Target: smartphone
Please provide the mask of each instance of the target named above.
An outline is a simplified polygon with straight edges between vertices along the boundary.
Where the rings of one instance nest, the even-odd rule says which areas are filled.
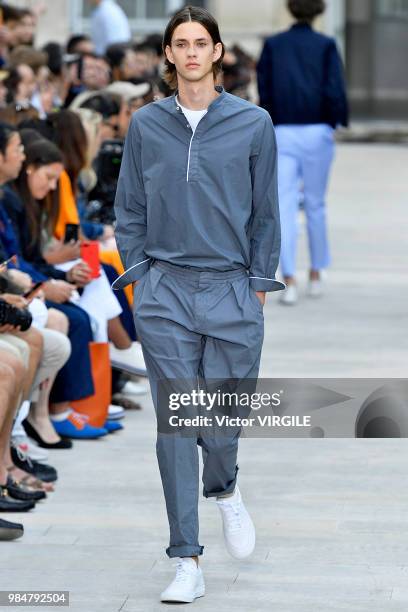
[[[0,6],[0,27],[2,26],[4,22],[3,17],[3,10]]]
[[[77,224],[67,223],[65,227],[65,232],[64,243],[68,243],[72,241],[77,242],[79,238],[79,225]]]
[[[34,298],[36,294],[40,291],[44,284],[44,283],[45,282],[42,281],[35,283],[33,287],[31,287],[28,291],[23,294],[23,297],[27,299],[30,298]]]
[[[99,247],[98,241],[90,241],[85,243],[81,244],[80,252],[81,254],[81,258],[87,263],[91,270],[91,278],[94,279],[99,278],[100,274]]]
[[[14,255],[12,256],[6,260],[0,263],[0,270],[2,270],[8,267],[6,266],[10,263],[17,264],[17,255]]]

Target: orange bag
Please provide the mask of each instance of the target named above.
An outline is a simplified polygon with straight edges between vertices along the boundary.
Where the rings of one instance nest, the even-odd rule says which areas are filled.
[[[90,342],[89,347],[91,360],[92,374],[95,391],[94,395],[84,399],[72,402],[71,403],[74,410],[89,417],[89,424],[96,427],[102,427],[107,418],[108,408],[111,402],[111,370],[109,350],[109,343],[104,343]]]

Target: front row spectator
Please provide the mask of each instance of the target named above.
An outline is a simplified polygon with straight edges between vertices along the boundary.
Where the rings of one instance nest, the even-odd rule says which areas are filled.
[[[32,243],[24,205],[16,190],[6,183],[21,177],[23,163],[25,163],[23,171],[32,189],[36,190],[36,195],[40,197],[52,190],[61,164],[61,155],[56,147],[46,141],[40,149],[35,144],[26,150],[30,164],[25,158],[19,133],[12,127],[0,123],[0,185],[4,185],[0,199],[0,246],[4,250],[3,259],[17,254],[20,270],[28,274],[34,282],[43,282],[42,289],[48,308],[52,308],[64,314],[69,320],[68,336],[71,342],[71,355],[65,365],[59,370],[52,388],[50,398],[50,408],[55,428],[63,435],[69,431],[71,437],[98,437],[107,433],[103,428],[83,427],[70,407],[70,402],[88,397],[94,393],[89,348],[89,344],[93,339],[92,327],[88,314],[70,300],[76,288],[84,285],[84,275],[80,265],[73,266],[68,272],[57,270],[43,259],[37,245]],[[45,431],[38,432],[47,444],[54,444],[53,440],[48,438]],[[22,183],[22,189],[27,188],[27,184]],[[27,191],[27,197],[31,197]]]

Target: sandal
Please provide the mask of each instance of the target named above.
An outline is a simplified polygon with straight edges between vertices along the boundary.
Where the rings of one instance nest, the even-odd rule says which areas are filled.
[[[52,492],[55,490],[52,483],[46,483],[32,475],[27,473],[13,465],[13,466],[7,468],[8,473],[12,476],[15,481],[21,484],[34,490],[41,490],[47,492]]]

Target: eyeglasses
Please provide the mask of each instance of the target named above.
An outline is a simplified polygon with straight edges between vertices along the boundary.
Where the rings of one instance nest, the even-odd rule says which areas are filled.
[[[20,112],[28,110],[32,108],[30,102],[22,102],[20,103],[16,103],[15,106],[15,110],[17,113]]]

